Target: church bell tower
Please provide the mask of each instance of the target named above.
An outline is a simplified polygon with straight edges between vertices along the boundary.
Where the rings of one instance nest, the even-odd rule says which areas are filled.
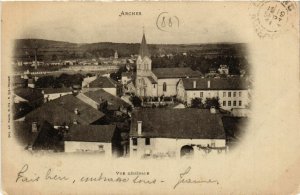
[[[139,54],[138,58],[136,62],[136,91],[138,96],[147,96],[146,91],[146,86],[147,88],[146,81],[147,80],[145,77],[151,76],[151,64],[152,62],[150,58],[150,55],[146,41],[145,34],[143,31],[143,35],[140,47]]]

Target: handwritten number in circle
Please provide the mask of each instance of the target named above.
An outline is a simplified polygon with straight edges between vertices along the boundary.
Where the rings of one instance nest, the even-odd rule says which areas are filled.
[[[165,17],[163,17],[162,21],[161,26],[164,27],[166,26],[165,21]]]
[[[168,22],[170,28],[171,26],[172,28],[172,20],[173,19],[169,18],[169,24]]]

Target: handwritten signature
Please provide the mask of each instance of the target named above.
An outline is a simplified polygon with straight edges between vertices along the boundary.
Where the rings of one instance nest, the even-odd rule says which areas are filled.
[[[187,177],[191,170],[191,169],[190,165],[183,173],[180,173],[179,178],[179,179],[175,185],[174,185],[173,189],[175,189],[181,184],[198,184],[205,183],[207,184],[214,183],[218,185],[219,184],[218,180],[214,180],[210,179],[206,180],[200,179],[195,179],[187,178]]]

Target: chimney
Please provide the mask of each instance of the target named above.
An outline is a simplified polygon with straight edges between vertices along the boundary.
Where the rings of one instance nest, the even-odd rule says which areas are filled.
[[[137,126],[138,135],[141,135],[142,133],[142,121],[137,121],[138,128]]]
[[[77,107],[76,109],[75,107],[74,112],[76,115],[79,115],[79,111]]]
[[[207,83],[207,88],[210,88],[210,80],[208,80]]]
[[[193,83],[193,88],[196,88],[196,80],[194,80]]]

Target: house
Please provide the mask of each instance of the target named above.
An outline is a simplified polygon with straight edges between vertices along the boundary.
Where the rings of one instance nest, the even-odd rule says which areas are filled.
[[[71,88],[44,88],[43,90],[42,88],[42,93],[44,96],[44,102],[47,102],[58,98],[66,95],[72,94],[73,92]]]
[[[32,144],[29,144],[29,149],[32,148],[32,150],[40,150],[55,151],[55,152],[59,151],[63,151],[63,145],[62,138],[63,136],[58,129],[53,128],[53,127],[49,122],[45,121],[41,124],[41,125],[36,133],[37,134],[33,134],[34,137],[33,142]]]
[[[116,125],[77,125],[69,128],[69,129],[64,139],[64,152],[93,152],[97,153],[106,157],[111,157],[117,144],[116,137]]]
[[[233,108],[246,108],[250,102],[249,97],[249,85],[247,81],[243,78],[237,77],[239,78],[189,78],[181,79],[178,84],[177,89],[177,98],[185,103],[190,107],[192,99],[197,98],[201,98],[203,104],[207,98],[218,97],[221,108],[226,110],[230,110]]]
[[[28,88],[15,88],[12,93],[13,101],[12,109],[13,111],[13,119],[15,120],[17,119],[22,121],[24,116],[35,108],[43,104],[43,95],[40,90],[36,89]]]
[[[190,68],[152,68],[152,63],[146,41],[145,34],[143,34],[142,40],[140,48],[139,56],[136,63],[137,65],[137,69],[135,82],[136,90],[136,95],[142,97],[153,97],[168,96],[168,97],[176,95],[176,88],[178,81],[182,78],[194,78],[201,77],[202,74],[198,71],[195,71]]]
[[[187,108],[185,109],[141,109],[133,111],[130,132],[130,156],[139,158],[148,157],[158,158],[161,157],[171,157],[176,158],[183,157],[200,156],[205,155],[211,152],[214,153],[224,153],[226,150],[226,138],[225,133],[220,115],[212,113],[208,110]]]
[[[20,77],[22,76],[13,76],[12,79],[12,87],[15,88],[24,87],[22,88],[27,87],[27,80],[22,78]]]
[[[28,88],[15,88],[13,91],[13,101],[16,105],[17,104],[21,102],[27,102],[30,106],[35,107],[40,106],[43,102],[43,96],[42,91],[38,89]]]
[[[123,89],[124,94],[135,94],[136,90],[134,83],[134,81],[130,81],[127,83],[128,84],[124,86]]]
[[[96,109],[99,109],[103,111],[108,111],[114,113],[118,112],[119,111],[123,113],[127,114],[130,109],[130,104],[129,104],[119,97],[111,94],[102,89],[99,89],[95,91],[89,91],[85,93],[81,93],[76,96],[78,98],[91,106]]]
[[[88,91],[95,91],[99,89],[102,89],[111,94],[115,96],[121,95],[122,91],[122,86],[120,86],[117,82],[110,78],[106,77],[96,77],[89,78],[89,80],[86,79],[82,84],[82,89],[83,93],[87,92]]]
[[[73,125],[77,125],[80,124],[84,125],[97,124],[101,124],[101,120],[105,115],[103,113],[84,102],[72,95],[66,95],[51,101],[47,102],[42,105],[29,113],[25,117],[25,122],[29,123],[34,124],[38,127],[45,121],[47,121],[56,128],[64,127],[69,127]]]

